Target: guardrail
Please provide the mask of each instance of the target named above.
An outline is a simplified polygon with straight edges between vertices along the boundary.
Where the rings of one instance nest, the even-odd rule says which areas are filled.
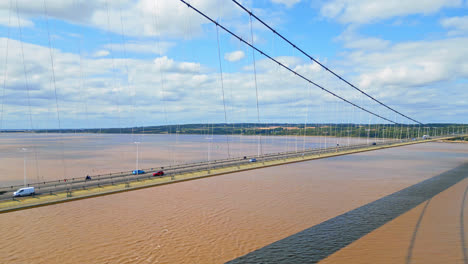
[[[99,187],[100,185],[122,183],[141,180],[149,178],[153,178],[152,173],[163,169],[165,175],[162,177],[169,177],[176,174],[181,174],[189,172],[195,172],[239,165],[249,162],[249,158],[255,158],[257,162],[261,162],[291,158],[317,154],[324,154],[362,148],[374,145],[373,143],[360,144],[308,149],[304,151],[292,151],[273,153],[268,153],[257,157],[257,155],[216,160],[166,166],[143,169],[146,174],[135,175],[130,171],[126,171],[106,174],[90,175],[92,180],[86,180],[84,176],[50,181],[39,182],[27,184],[27,186],[33,186],[37,188],[36,192],[40,193],[41,190],[55,188],[54,192],[60,192],[73,189],[73,184],[81,184],[85,183],[87,187]],[[398,140],[390,139],[375,144],[380,146],[385,145],[391,145],[408,142],[421,141],[426,141],[422,139],[415,140],[411,139],[406,139]],[[25,186],[23,185],[12,185],[5,187],[0,187],[0,192],[7,192],[14,191]],[[447,136],[440,136],[438,137],[432,137],[432,139],[445,138]]]

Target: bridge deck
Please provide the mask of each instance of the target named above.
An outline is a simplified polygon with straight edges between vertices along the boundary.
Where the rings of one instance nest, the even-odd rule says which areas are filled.
[[[257,158],[257,162],[250,162],[244,159],[231,159],[227,160],[181,165],[167,168],[169,172],[163,177],[153,177],[151,173],[136,176],[124,173],[112,174],[89,181],[70,179],[69,181],[40,183],[43,186],[30,185],[36,187],[36,195],[28,197],[16,198],[12,198],[12,191],[16,191],[12,187],[6,188],[0,188],[4,192],[0,197],[0,213],[4,213],[19,210],[89,198],[134,190],[179,182],[256,169],[324,158],[332,157],[401,146],[435,141],[455,138],[461,135],[446,137],[440,137],[427,140],[388,142],[384,144],[376,145],[355,145],[336,148],[306,150],[305,152],[291,152],[271,154],[267,154]]]

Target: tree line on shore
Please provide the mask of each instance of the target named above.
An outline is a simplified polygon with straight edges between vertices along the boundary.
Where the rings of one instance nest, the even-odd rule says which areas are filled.
[[[460,124],[432,124],[418,125],[396,124],[301,124],[275,123],[266,124],[262,123],[237,123],[231,124],[219,123],[217,124],[193,124],[152,126],[117,128],[66,129],[15,130],[4,130],[1,132],[23,132],[46,133],[101,133],[124,134],[195,134],[218,135],[249,135],[282,136],[320,136],[343,137],[395,138],[418,138],[424,135],[433,136],[460,134],[465,134],[468,130],[468,126]]]

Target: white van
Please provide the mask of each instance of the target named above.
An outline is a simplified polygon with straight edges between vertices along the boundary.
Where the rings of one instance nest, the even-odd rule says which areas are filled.
[[[30,195],[34,195],[35,193],[35,188],[33,187],[24,187],[26,188],[21,188],[17,190],[17,191],[13,193],[13,197],[25,196]]]

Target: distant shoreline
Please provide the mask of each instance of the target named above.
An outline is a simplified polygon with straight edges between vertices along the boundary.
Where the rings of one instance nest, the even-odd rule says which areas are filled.
[[[48,133],[71,134],[130,134],[139,135],[156,134],[219,135],[247,135],[252,136],[256,135],[269,136],[306,136],[329,137],[372,138],[420,138],[424,135],[435,136],[467,132],[468,126],[457,124],[428,124],[423,126],[402,124],[329,124],[298,124],[276,123],[265,124],[259,123],[235,123],[231,124],[219,123],[217,124],[195,124],[173,125],[117,128],[70,129],[20,129],[2,130],[0,133],[36,133],[41,134]]]

